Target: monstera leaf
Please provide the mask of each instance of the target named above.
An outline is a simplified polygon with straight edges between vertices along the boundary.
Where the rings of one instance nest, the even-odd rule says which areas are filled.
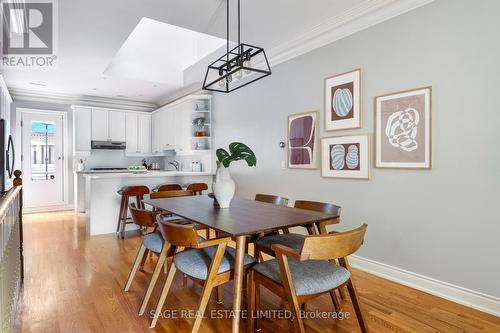
[[[216,153],[217,159],[221,162],[224,167],[228,168],[231,162],[241,160],[245,160],[249,167],[256,166],[256,157],[253,151],[246,145],[238,142],[234,142],[229,145],[229,154],[225,149],[221,148],[217,149]]]

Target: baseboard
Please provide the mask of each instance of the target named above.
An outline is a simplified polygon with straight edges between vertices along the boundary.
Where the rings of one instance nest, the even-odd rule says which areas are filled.
[[[435,279],[412,272],[365,258],[353,255],[349,257],[349,261],[352,267],[383,278],[438,296],[463,305],[500,317],[500,298],[465,288]]]
[[[67,204],[65,205],[44,206],[42,207],[34,207],[28,208],[24,207],[23,210],[23,214],[39,213],[50,212],[57,212],[61,211],[74,210],[74,206],[71,204]]]

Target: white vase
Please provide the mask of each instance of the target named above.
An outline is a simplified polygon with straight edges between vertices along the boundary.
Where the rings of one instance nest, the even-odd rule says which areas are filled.
[[[229,169],[221,165],[217,167],[215,180],[213,184],[213,189],[214,195],[217,200],[219,204],[220,208],[228,208],[233,197],[235,192],[235,184],[230,175]]]

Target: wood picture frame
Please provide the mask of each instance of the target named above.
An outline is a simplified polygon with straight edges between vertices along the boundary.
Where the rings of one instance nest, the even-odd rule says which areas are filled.
[[[339,178],[362,179],[371,179],[370,134],[357,134],[355,135],[346,135],[321,138],[321,155],[322,159],[321,166],[321,176],[324,178]]]
[[[374,104],[375,148],[375,167],[393,169],[432,169],[432,86],[395,92],[375,97]]]
[[[324,127],[325,131],[330,131],[362,128],[362,100],[361,96],[362,86],[361,69],[355,69],[355,70],[329,77],[324,80]]]
[[[288,117],[287,146],[287,162],[288,168],[295,169],[318,169],[318,132],[319,128],[318,124],[319,120],[319,111],[311,111],[302,113],[289,115]]]

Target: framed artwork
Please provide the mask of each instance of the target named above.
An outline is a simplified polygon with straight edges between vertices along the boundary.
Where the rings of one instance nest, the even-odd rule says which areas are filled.
[[[318,112],[316,111],[290,115],[288,118],[288,168],[317,169],[317,147],[318,125]]]
[[[324,87],[325,91],[325,108],[324,112],[325,118],[325,131],[361,128],[361,69],[352,71],[325,79]]]
[[[375,166],[379,168],[414,168],[431,169],[431,109],[432,87],[422,88],[383,95],[375,98]]]
[[[322,177],[341,178],[345,178],[370,179],[370,143],[368,134],[356,135],[321,138],[322,154],[322,162],[321,173]]]

